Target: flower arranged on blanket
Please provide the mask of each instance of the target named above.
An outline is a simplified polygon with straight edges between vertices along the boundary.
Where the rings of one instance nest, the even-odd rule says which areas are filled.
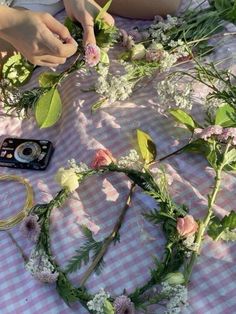
[[[211,125],[203,129],[197,128],[194,130],[194,134],[196,134],[198,138],[204,139],[205,141],[215,135],[221,135],[223,131],[223,130],[222,126],[218,125]]]
[[[32,275],[32,276],[45,283],[52,283],[56,282],[57,279],[59,274],[55,269],[54,267],[48,258],[48,256],[43,250],[35,248],[32,252],[30,256],[29,260],[25,267]]]
[[[71,192],[75,191],[78,188],[79,184],[79,179],[74,169],[72,168],[69,169],[61,168],[57,171],[56,180],[62,187],[66,188]]]
[[[114,302],[114,304],[115,314],[134,314],[135,312],[134,305],[128,297],[124,295],[117,297]]]
[[[110,295],[103,290],[105,289],[101,289],[99,293],[96,294],[92,300],[87,303],[88,308],[91,312],[92,311],[97,314],[104,314],[104,306],[106,306],[106,302]]]
[[[37,241],[41,230],[41,228],[38,222],[38,216],[36,215],[29,215],[23,220],[21,225],[20,228],[21,233],[26,237],[31,240],[35,242]]]
[[[97,45],[93,44],[88,44],[85,49],[85,60],[86,64],[90,67],[94,67],[95,66],[99,63],[101,54],[100,49]]]
[[[187,237],[192,235],[196,233],[198,229],[198,225],[196,221],[194,220],[193,216],[189,215],[186,215],[186,216],[182,218],[178,218],[177,221],[177,230],[180,235],[184,237]]]
[[[101,149],[96,152],[96,153],[92,163],[92,168],[98,169],[99,168],[103,166],[107,166],[111,164],[112,163],[116,163],[116,159],[115,159],[110,151],[106,149]]]
[[[162,289],[160,293],[166,294],[168,296],[168,300],[166,305],[167,311],[166,309],[165,314],[177,314],[182,312],[184,308],[188,305],[188,293],[187,288],[183,285],[179,284],[175,285],[171,285],[167,282],[163,282],[162,285]]]

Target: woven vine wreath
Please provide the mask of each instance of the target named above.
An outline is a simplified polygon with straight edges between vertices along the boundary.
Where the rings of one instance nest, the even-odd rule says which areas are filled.
[[[174,203],[167,192],[165,174],[160,175],[158,180],[154,178],[149,170],[139,161],[139,157],[136,151],[132,150],[128,156],[122,158],[117,163],[108,150],[99,150],[92,168],[88,168],[85,164],[76,164],[74,160],[70,162],[70,168],[66,169],[62,168],[58,170],[57,180],[64,188],[47,204],[38,204],[32,208],[30,214],[21,225],[21,230],[27,234],[29,238],[35,240],[36,244],[26,265],[26,269],[30,271],[33,276],[44,283],[56,283],[56,288],[59,294],[68,305],[79,300],[89,313],[120,314],[136,313],[136,310],[144,310],[150,305],[165,301],[169,302],[175,300],[175,307],[182,307],[187,301],[186,279],[183,272],[179,272],[180,267],[187,264],[187,260],[191,254],[192,247],[186,244],[186,234],[178,232],[178,219],[190,219],[192,223],[188,235],[193,234],[193,244],[197,225],[192,216],[187,215],[187,207],[179,206]],[[93,272],[97,270],[110,244],[119,239],[119,231],[130,203],[135,186],[139,187],[147,194],[155,200],[158,208],[143,215],[150,221],[162,226],[166,239],[165,252],[161,260],[155,259],[155,267],[151,270],[150,279],[141,287],[136,288],[129,296],[124,288],[124,294],[120,296],[111,296],[103,290],[99,291],[96,295],[92,295],[85,287],[85,282]],[[111,172],[124,173],[132,182],[127,201],[110,235],[101,242],[95,241],[90,230],[86,227],[81,228],[87,240],[81,248],[76,250],[75,254],[63,270],[56,262],[51,250],[49,229],[50,225],[50,216],[53,209],[61,207],[71,194],[85,179],[94,175],[99,175]],[[90,266],[84,274],[79,287],[74,287],[68,278],[68,274],[80,268],[83,263],[87,264],[91,255],[93,259]]]

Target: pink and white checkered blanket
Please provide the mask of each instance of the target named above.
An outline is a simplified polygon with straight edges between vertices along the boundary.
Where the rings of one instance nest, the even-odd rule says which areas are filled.
[[[83,90],[91,86],[91,78],[79,72],[73,74],[64,81],[60,89],[63,105],[63,115],[58,124],[49,129],[39,129],[33,120],[22,121],[12,118],[0,117],[0,138],[13,137],[48,139],[54,143],[56,149],[49,168],[44,172],[1,169],[1,173],[17,174],[28,178],[34,187],[36,202],[49,201],[60,188],[53,179],[58,168],[66,166],[68,159],[74,159],[90,164],[96,149],[105,147],[112,151],[114,156],[119,157],[127,153],[135,144],[135,129],[140,128],[151,135],[157,145],[159,158],[184,145],[188,136],[187,131],[176,127],[173,120],[160,114],[158,99],[155,89],[158,77],[136,91],[130,99],[106,107],[94,114],[90,111],[91,106],[98,98],[94,92],[84,92]],[[63,208],[53,211],[51,229],[53,252],[61,265],[65,265],[74,252],[82,243],[80,225],[87,225],[95,234],[95,239],[103,239],[112,229],[126,198],[129,184],[125,175],[111,174],[106,176],[92,177],[80,186]],[[120,233],[121,241],[109,250],[105,257],[106,266],[101,275],[92,275],[87,284],[91,292],[97,292],[101,287],[113,294],[122,294],[124,287],[129,292],[145,283],[149,277],[149,270],[153,265],[153,256],[161,257],[163,253],[162,249],[163,241],[161,231],[144,220],[142,213],[153,207],[153,202],[146,196],[137,190]],[[34,279],[24,268],[24,263],[17,249],[6,232],[2,232],[0,244],[0,314],[43,314],[88,313],[79,303],[69,308],[58,296],[54,286],[42,284]],[[189,307],[183,314],[229,314],[236,313],[236,269],[235,265],[236,255],[235,244],[221,242],[213,243],[210,239],[206,239],[201,255],[194,270],[189,288]],[[213,183],[213,174],[204,158],[196,155],[184,154],[170,159],[165,162],[167,173],[173,177],[171,192],[175,197],[176,202],[184,202],[191,207],[193,216],[202,217],[206,211],[207,195]],[[20,209],[24,201],[24,189],[16,183],[0,183],[1,191],[0,199],[1,218],[10,216]],[[233,173],[224,175],[224,183],[215,207],[217,214],[222,215],[235,208],[235,197],[236,179]],[[218,60],[229,56],[236,52],[236,46],[231,37],[223,42],[211,58]],[[10,231],[28,255],[32,245],[22,237],[18,226]],[[117,25],[127,29],[145,22],[117,18]],[[85,268],[70,277],[77,286]],[[196,101],[194,112],[197,116],[201,117],[200,108]],[[162,313],[162,309],[153,309],[150,313]],[[31,86],[35,86],[37,72],[31,82]],[[59,19],[63,20],[64,13],[60,13]]]

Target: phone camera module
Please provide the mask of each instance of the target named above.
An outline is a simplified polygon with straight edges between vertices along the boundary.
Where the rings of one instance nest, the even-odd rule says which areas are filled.
[[[41,149],[40,145],[35,142],[26,142],[21,144],[15,149],[14,156],[17,161],[24,163],[28,163],[33,161],[37,159],[41,153]]]

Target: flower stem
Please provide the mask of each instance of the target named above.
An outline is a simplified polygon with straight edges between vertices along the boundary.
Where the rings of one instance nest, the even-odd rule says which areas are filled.
[[[29,262],[28,261],[28,257],[24,252],[22,248],[18,243],[11,233],[10,231],[6,231],[6,232],[10,238],[13,243],[19,251],[25,263]]]
[[[193,270],[194,265],[200,252],[201,246],[204,236],[206,229],[207,229],[211,219],[213,215],[213,207],[215,203],[217,195],[220,189],[222,172],[225,165],[225,158],[224,158],[228,152],[230,145],[230,143],[228,143],[225,150],[222,162],[221,163],[216,170],[215,182],[214,185],[212,193],[208,197],[208,211],[205,217],[201,223],[200,221],[198,233],[197,234],[195,243],[197,248],[197,250],[192,253],[189,264],[187,266],[184,273],[185,277],[185,284],[188,284],[191,275]]]
[[[93,262],[85,273],[81,280],[81,286],[84,286],[87,280],[96,268],[99,263],[103,257],[106,253],[111,243],[116,239],[120,229],[123,221],[125,217],[126,213],[130,206],[133,193],[136,185],[133,183],[130,188],[129,194],[126,201],[125,205],[122,210],[120,215],[114,227],[112,232],[110,234],[105,240],[103,245],[100,251],[96,257]]]

